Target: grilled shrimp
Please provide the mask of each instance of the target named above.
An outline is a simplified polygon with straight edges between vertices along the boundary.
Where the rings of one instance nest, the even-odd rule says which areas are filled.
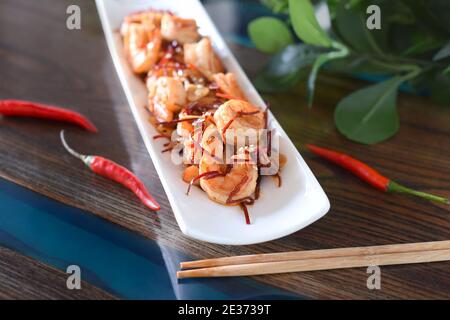
[[[183,147],[183,158],[182,160],[184,165],[191,165],[195,164],[196,152],[195,144],[193,138],[189,136],[182,141]]]
[[[218,108],[214,115],[214,120],[218,129],[221,134],[224,141],[226,141],[226,130],[234,130],[235,137],[238,138],[240,134],[246,134],[250,130],[257,130],[265,128],[265,117],[263,112],[255,106],[243,100],[229,100]],[[226,143],[235,143],[235,141],[230,141]]]
[[[182,137],[183,151],[183,164],[198,164],[202,155],[203,151],[201,146],[202,140],[202,130],[194,130],[189,135]]]
[[[174,40],[182,44],[187,43],[191,43],[199,41],[200,36],[197,29],[198,29],[195,19],[184,19],[170,14],[166,14],[162,16],[161,25],[161,30],[163,38],[170,41]]]
[[[139,24],[143,24],[148,30],[152,30],[156,28],[160,28],[161,24],[161,20],[164,13],[157,11],[150,10],[144,11],[134,13],[126,16],[121,26],[120,32],[124,38],[128,31],[129,26],[135,23]]]
[[[177,123],[177,133],[180,137],[184,139],[189,137],[194,130],[194,127],[191,121],[181,121]],[[184,108],[178,115],[178,119],[182,120],[187,119],[194,119],[199,117],[197,116],[193,116],[188,114]]]
[[[208,88],[200,84],[194,84],[190,83],[187,81],[185,81],[185,88],[187,96],[187,100],[190,102],[195,102],[208,95],[210,91]]]
[[[184,59],[185,63],[193,65],[201,72],[210,80],[212,80],[214,74],[217,73],[223,72],[224,68],[221,62],[217,56],[214,51],[210,39],[206,37],[196,43],[184,44]]]
[[[254,194],[256,187],[258,175],[258,169],[256,165],[246,161],[248,160],[248,154],[242,154],[235,156],[237,160],[242,160],[241,162],[230,165],[223,164],[217,161],[207,153],[204,153],[200,161],[199,169],[199,173],[202,174],[209,172],[218,172],[217,176],[211,177],[205,177],[200,179],[200,186],[207,194],[209,198],[221,204],[228,205],[235,205]]]
[[[189,165],[191,166],[188,166],[184,169],[182,179],[187,183],[189,183],[199,175],[199,171],[198,167],[194,165]],[[198,181],[196,184],[198,185]]]
[[[144,73],[149,71],[154,66],[158,59],[162,41],[161,35],[159,29],[155,28],[152,29],[147,27],[143,24],[131,23],[127,28],[124,38],[124,44],[126,52],[132,66],[133,71],[136,73]]]
[[[164,121],[170,121],[173,117],[173,113],[179,112],[183,106],[191,102],[197,101],[209,94],[209,89],[201,85],[195,85],[190,83],[182,77],[154,76],[147,77],[147,86],[149,93],[150,105],[151,103],[157,101],[160,106],[164,106],[166,110],[162,113],[166,116],[158,116],[157,112],[154,113],[157,118],[164,119],[169,116],[170,120],[161,120]],[[184,116],[181,113],[180,119]]]
[[[182,80],[177,78],[162,76],[158,78],[153,76],[147,79],[147,86],[149,93],[149,109],[159,121],[169,121],[173,120],[174,113],[178,112],[186,102],[186,92]]]
[[[222,139],[215,125],[211,124],[204,131],[202,137],[201,146],[203,151],[218,161],[223,162],[223,144]]]
[[[224,73],[218,73],[213,75],[213,79],[219,88],[222,92],[231,96],[241,99],[245,99],[245,96],[241,90],[234,74],[232,73],[222,74]]]
[[[171,111],[177,111],[181,110],[181,107],[186,103],[187,99],[185,88],[182,80],[178,78],[168,77],[158,77],[156,91],[154,96],[160,100],[166,103]]]

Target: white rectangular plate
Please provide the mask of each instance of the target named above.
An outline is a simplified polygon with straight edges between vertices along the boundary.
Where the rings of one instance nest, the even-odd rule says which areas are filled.
[[[293,144],[273,116],[269,113],[269,126],[279,135],[281,152],[288,158],[287,163],[281,173],[283,184],[281,188],[277,188],[271,178],[262,179],[261,197],[249,208],[252,224],[247,226],[240,208],[222,206],[208,199],[206,194],[197,188],[193,189],[188,197],[185,193],[187,185],[181,180],[182,168],[172,163],[168,153],[162,154],[162,142],[151,140],[157,132],[149,122],[147,113],[143,107],[147,102],[147,91],[143,82],[133,74],[126,60],[120,35],[117,31],[124,17],[133,12],[149,8],[169,10],[183,17],[196,19],[201,34],[209,36],[214,44],[216,50],[228,71],[235,73],[243,90],[252,103],[265,108],[264,102],[246,76],[215,27],[201,3],[197,0],[96,0],[97,5],[107,42],[115,66],[136,122],[172,207],[175,217],[183,233],[192,238],[214,243],[230,245],[245,245],[263,242],[279,238],[295,232],[314,222],[326,214],[330,206],[329,201],[322,188]]]

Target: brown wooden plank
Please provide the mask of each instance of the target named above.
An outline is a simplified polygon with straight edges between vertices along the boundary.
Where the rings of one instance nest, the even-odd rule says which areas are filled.
[[[404,95],[400,96],[401,132],[389,141],[369,147],[350,142],[337,133],[333,123],[332,111],[338,99],[363,83],[327,75],[320,78],[314,109],[307,108],[302,87],[287,94],[266,96],[277,118],[300,150],[328,194],[332,205],[330,213],[320,221],[289,237],[259,245],[235,247],[214,245],[185,238],[179,230],[159,180],[137,130],[107,50],[93,1],[52,1],[2,0],[0,4],[0,98],[19,98],[47,102],[68,107],[88,115],[101,130],[96,136],[71,127],[47,122],[12,119],[0,119],[0,176],[65,203],[81,208],[198,258],[206,258],[240,254],[426,241],[450,239],[450,226],[447,209],[421,200],[403,196],[385,195],[370,188],[345,172],[303,151],[304,143],[314,143],[348,152],[373,165],[384,173],[414,188],[450,196],[450,109],[433,105],[428,99]],[[367,275],[363,269],[342,270],[263,276],[254,279],[314,298],[450,298],[450,282],[447,262],[413,266],[397,266],[382,268],[382,291],[369,291],[366,287]],[[126,190],[90,173],[81,163],[64,153],[58,135],[60,128],[68,128],[67,137],[71,144],[82,152],[99,154],[110,158],[134,170],[146,183],[162,206],[158,217],[148,211]],[[253,50],[232,46],[244,68],[252,74],[262,65],[264,58]],[[71,2],[81,5],[83,20],[82,31],[68,31],[65,27],[65,8]]]
[[[117,299],[114,296],[94,286],[83,281],[81,283],[81,289],[77,290],[71,290],[67,289],[66,282],[68,274],[53,268],[5,248],[0,247],[0,299],[84,299],[93,299],[97,300],[110,299]]]

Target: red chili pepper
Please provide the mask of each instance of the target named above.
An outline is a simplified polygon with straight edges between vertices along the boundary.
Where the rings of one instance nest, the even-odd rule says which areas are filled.
[[[312,152],[346,169],[374,187],[379,190],[390,193],[402,193],[417,196],[432,201],[445,204],[450,204],[450,201],[446,198],[422,192],[405,187],[397,183],[382,175],[377,171],[360,161],[345,154],[334,151],[309,144],[307,148]]]
[[[152,210],[156,211],[160,210],[160,206],[150,194],[143,183],[131,172],[113,161],[98,156],[84,155],[78,153],[69,147],[64,137],[64,131],[61,131],[61,140],[66,150],[75,157],[81,160],[95,173],[121,184],[133,192],[142,202],[145,205]]]
[[[61,108],[32,102],[17,100],[0,100],[0,114],[4,116],[8,116],[29,117],[47,119],[73,123],[91,132],[98,132],[97,128],[86,118],[82,115],[76,112]]]
[[[246,224],[249,225],[251,224],[251,222],[249,214],[247,207],[245,203],[242,202],[239,204],[244,213]]]

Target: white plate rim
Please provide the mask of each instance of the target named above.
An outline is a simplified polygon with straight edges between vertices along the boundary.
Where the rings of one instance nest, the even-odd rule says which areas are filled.
[[[177,201],[162,168],[161,154],[157,152],[151,139],[147,132],[149,123],[143,119],[134,100],[134,96],[123,68],[120,55],[115,46],[114,31],[116,27],[111,26],[107,14],[108,0],[96,0],[97,7],[109,50],[115,67],[140,133],[152,160],[172,208],[177,222],[182,232],[192,238],[212,243],[227,245],[247,245],[270,241],[289,235],[302,229],[323,217],[330,210],[330,203],[328,198],[319,183],[294,145],[273,115],[269,112],[271,127],[275,128],[280,135],[285,138],[288,144],[296,153],[296,158],[307,180],[305,194],[315,197],[318,201],[315,212],[310,212],[306,219],[297,221],[282,229],[252,236],[251,238],[237,238],[223,237],[201,231],[186,224]],[[196,7],[201,10],[202,16],[208,23],[208,33],[213,39],[215,45],[220,44],[221,55],[226,55],[228,60],[224,63],[228,70],[232,69],[238,78],[240,83],[245,83],[246,94],[251,96],[251,101],[261,106],[266,105],[240,66],[214,25],[206,11],[198,0],[183,0],[184,2]],[[150,8],[155,3],[161,3],[161,0],[145,1],[145,7]],[[176,0],[166,0],[164,5],[171,3],[176,4]]]

